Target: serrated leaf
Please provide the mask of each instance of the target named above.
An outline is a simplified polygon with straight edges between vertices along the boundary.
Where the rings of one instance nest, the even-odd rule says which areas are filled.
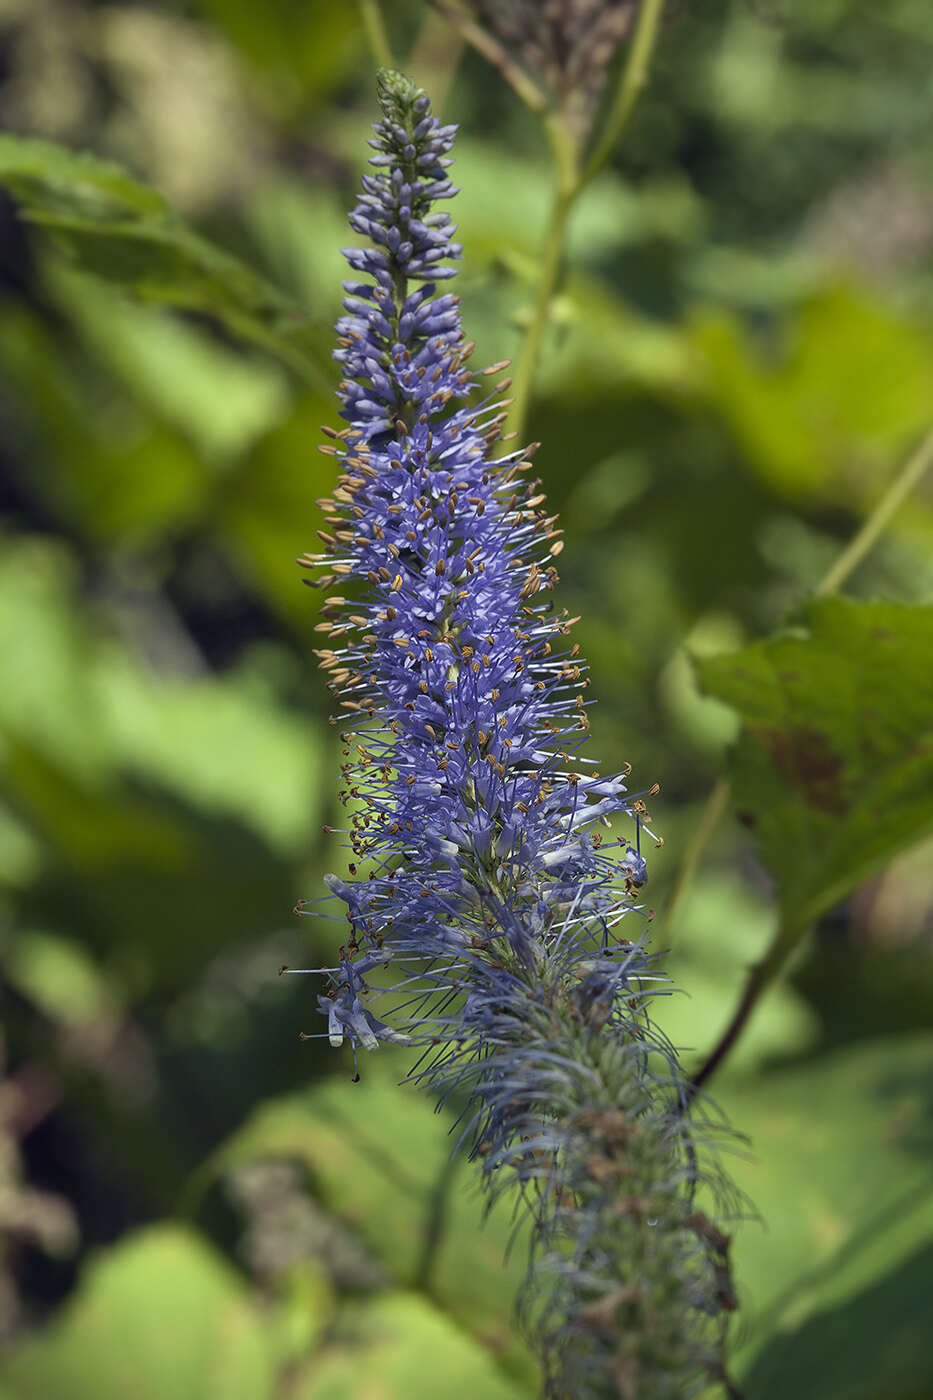
[[[187,226],[159,193],[131,177],[118,165],[42,140],[0,133],[0,183],[20,203],[24,217],[48,230],[60,248],[82,268],[145,300],[211,315],[237,336],[271,350],[312,381],[321,373],[301,342],[301,316],[289,300],[248,265]]]
[[[933,608],[830,598],[811,603],[807,611],[807,628],[777,636],[734,653],[696,662],[704,690],[737,708],[744,726],[732,758],[736,808],[757,837],[763,859],[778,880],[785,939],[793,938],[894,856],[933,828]]]
[[[14,1400],[126,1400],[201,1400],[209,1395],[227,1400],[268,1400],[274,1394],[274,1361],[258,1317],[249,1304],[244,1286],[230,1266],[199,1235],[171,1225],[151,1228],[100,1254],[86,1270],[78,1294],[61,1319],[12,1354],[0,1377]]]

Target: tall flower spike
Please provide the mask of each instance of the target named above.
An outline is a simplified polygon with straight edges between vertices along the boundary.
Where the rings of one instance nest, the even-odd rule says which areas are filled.
[[[626,792],[624,776],[601,777],[577,751],[587,737],[587,669],[569,635],[572,621],[550,602],[561,533],[543,511],[538,481],[525,479],[533,451],[493,453],[504,419],[506,379],[477,401],[456,296],[436,291],[460,253],[449,216],[434,207],[456,193],[446,176],[455,130],[431,117],[427,96],[397,73],[382,72],[372,162],[350,224],[373,245],[344,253],[360,280],[348,281],[336,355],[345,372],[338,396],[347,425],[328,448],[343,469],[325,513],[324,551],[299,561],[353,596],[330,598],[318,627],[329,641],[317,654],[352,728],[342,733],[351,848],[368,870],[349,883],[327,876],[330,894],[344,905],[350,936],[319,1000],[331,1042],[374,1049],[380,1041],[406,1039],[423,1050],[411,1076],[439,1098],[466,1103],[463,1132],[493,1198],[518,1184],[534,1214],[534,1258],[519,1308],[542,1349],[547,1394],[584,1400],[684,1400],[721,1375],[725,1317],[732,1306],[725,1237],[693,1203],[698,1185],[718,1178],[690,1116],[674,1052],[648,1018],[648,1004],[662,984],[638,935],[620,936],[641,915],[643,796]],[[402,1020],[392,1028],[373,1014],[367,976],[384,965],[395,968],[394,997],[404,990]],[[611,821],[632,819],[634,845],[613,836]]]

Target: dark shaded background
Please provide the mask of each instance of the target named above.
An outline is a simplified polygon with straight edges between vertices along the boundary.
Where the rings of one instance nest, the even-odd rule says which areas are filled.
[[[5,127],[113,157],[168,194],[184,216],[299,302],[310,372],[301,376],[198,315],[170,315],[74,271],[4,203],[0,210],[0,391],[3,528],[0,537],[0,949],[5,1077],[0,1083],[0,1397],[4,1400],[201,1400],[518,1397],[533,1394],[533,1368],[508,1316],[522,1249],[500,1266],[510,1221],[495,1217],[482,1234],[468,1170],[447,1168],[446,1122],[396,1083],[406,1061],[381,1050],[354,1086],[347,1057],[297,1037],[319,1029],[310,980],[275,977],[278,966],[326,962],[334,941],[289,910],[345,858],[320,827],[334,814],[337,753],[312,655],[318,595],[300,587],[294,557],[312,544],[333,464],[315,451],[336,377],[329,360],[346,225],[374,107],[373,64],[355,6],[335,0],[237,0],[102,6],[71,0],[7,0],[0,10],[0,119]],[[732,710],[699,694],[690,663],[766,633],[815,585],[933,415],[933,11],[924,0],[788,0],[728,3],[671,5],[651,80],[615,162],[581,201],[530,424],[543,482],[566,527],[562,590],[595,677],[594,748],[609,771],[631,760],[642,785],[660,781],[650,899],[659,907],[737,723]],[[930,1168],[931,853],[915,847],[827,917],[755,1016],[716,1094],[755,1152],[735,1170],[766,1224],[745,1223],[736,1247],[738,1359],[752,1400],[799,1394],[837,1400],[917,1400],[933,1391]],[[457,213],[467,258],[458,285],[479,364],[513,355],[532,294],[549,189],[542,136],[508,90],[425,6],[386,6],[393,51],[460,129]],[[671,928],[669,969],[690,994],[663,1005],[664,1029],[698,1055],[712,1044],[775,920],[773,893],[747,830],[728,813]],[[847,591],[925,603],[933,599],[933,495],[917,491]]]

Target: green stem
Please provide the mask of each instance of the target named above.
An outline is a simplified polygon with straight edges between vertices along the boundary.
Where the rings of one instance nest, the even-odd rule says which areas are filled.
[[[909,457],[901,470],[895,477],[870,515],[837,560],[813,591],[816,598],[833,595],[851,575],[876,542],[896,512],[933,462],[933,429],[931,429]]]
[[[359,9],[373,58],[377,67],[390,69],[394,67],[391,50],[380,7],[379,0],[358,0]]]
[[[641,0],[635,29],[628,47],[626,59],[605,128],[585,167],[582,183],[587,183],[609,160],[625,128],[640,94],[647,82],[651,59],[656,42],[665,0]]]
[[[652,53],[656,42],[664,0],[642,0],[606,128],[585,168],[580,167],[578,144],[563,116],[556,112],[544,117],[554,160],[555,184],[550,221],[542,251],[539,284],[532,316],[516,359],[513,380],[513,401],[506,428],[521,438],[525,427],[533,382],[562,262],[569,215],[580,192],[608,160],[620,139],[640,93],[646,83]]]
[[[862,526],[812,592],[816,598],[832,596],[842,587],[876,542],[897,510],[933,463],[933,432],[932,428],[908,458]],[[782,969],[790,953],[807,927],[781,924],[762,961],[752,967],[736,1010],[716,1045],[692,1080],[693,1092],[708,1081],[735,1044],[760,997]],[[687,879],[678,878],[675,890],[679,898],[697,868],[699,857],[713,832],[719,814],[725,807],[730,787],[728,778],[722,777],[708,800],[696,834],[684,859],[684,867],[691,863]],[[715,814],[711,814],[714,796],[721,787],[721,795],[717,800]]]
[[[728,801],[730,789],[729,779],[723,774],[717,780],[709,794],[695,829],[688,843],[671,889],[656,927],[665,930],[671,928],[685,892],[691,885],[702,856],[716,828]],[[666,940],[666,946],[670,951],[677,937]]]
[[[488,31],[450,0],[430,0],[431,4],[448,22],[462,38],[473,46],[513,89],[530,110],[543,117],[547,111],[547,102],[543,93],[535,83],[510,56],[502,44]]]
[[[531,396],[531,389],[562,263],[568,218],[580,188],[576,150],[567,130],[557,118],[550,118],[548,128],[554,157],[555,179],[550,219],[542,250],[538,285],[532,315],[515,362],[512,390],[513,401],[506,428],[522,438]]]

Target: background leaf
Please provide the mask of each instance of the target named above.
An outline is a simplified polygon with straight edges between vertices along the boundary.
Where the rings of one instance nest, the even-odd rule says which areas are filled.
[[[4,1385],[15,1400],[39,1400],[54,1395],[62,1400],[122,1400],[128,1393],[146,1400],[194,1400],[212,1393],[236,1400],[272,1400],[274,1363],[258,1318],[247,1302],[245,1288],[224,1260],[195,1234],[175,1226],[162,1225],[131,1238],[90,1267],[81,1290],[66,1315],[52,1330],[26,1345],[4,1366]]]
[[[422,1095],[402,1086],[381,1065],[367,1062],[361,1083],[349,1085],[342,1076],[327,1080],[303,1095],[265,1103],[224,1147],[212,1163],[213,1172],[265,1157],[298,1159],[310,1170],[320,1201],[362,1239],[398,1285],[418,1286],[523,1380],[534,1372],[528,1353],[509,1327],[511,1305],[524,1271],[527,1246],[524,1230],[517,1233],[507,1266],[503,1262],[516,1227],[506,1203],[484,1221],[484,1206],[463,1156],[449,1163],[457,1133],[447,1114],[437,1115]],[[401,1057],[387,1053],[403,1069]]]
[[[145,299],[213,316],[235,334],[273,351],[313,380],[318,372],[295,333],[300,318],[288,300],[246,264],[186,226],[163,197],[113,164],[45,141],[0,133],[0,182],[21,204],[26,217],[53,233],[56,243],[82,268]]]
[[[790,1392],[809,1366],[813,1394],[871,1397],[923,1394],[933,1382],[933,1365],[924,1340],[932,1316],[929,1289],[912,1298],[905,1291],[918,1269],[916,1256],[933,1237],[933,1196],[929,1176],[933,1037],[924,1034],[876,1040],[752,1080],[735,1077],[717,1087],[716,1097],[733,1122],[742,1124],[752,1143],[749,1161],[732,1167],[762,1220],[745,1223],[735,1239],[735,1254],[742,1312],[737,1339],[740,1366],[749,1366],[749,1400]],[[884,1327],[864,1338],[854,1331],[845,1347],[830,1346],[844,1320],[862,1317],[872,1296],[892,1311],[901,1300],[899,1365],[883,1340]],[[818,1342],[818,1320],[831,1319],[826,1340]],[[853,1354],[864,1357],[856,1387]]]
[[[389,1400],[433,1400],[441,1376],[445,1394],[453,1400],[514,1400],[531,1393],[507,1381],[496,1369],[491,1359],[423,1298],[413,1294],[392,1293],[360,1307],[344,1325],[344,1336],[324,1348],[308,1372],[288,1390],[289,1400],[353,1400],[369,1392]]]
[[[932,1319],[928,1285],[933,1263],[933,1243],[917,1251],[905,1263],[848,1302],[816,1314],[792,1334],[778,1337],[762,1351],[747,1378],[748,1393],[762,1400],[776,1400],[794,1387],[840,1396],[847,1400],[870,1400],[883,1393],[893,1400],[920,1400],[933,1383],[933,1374],[926,1340]]]

